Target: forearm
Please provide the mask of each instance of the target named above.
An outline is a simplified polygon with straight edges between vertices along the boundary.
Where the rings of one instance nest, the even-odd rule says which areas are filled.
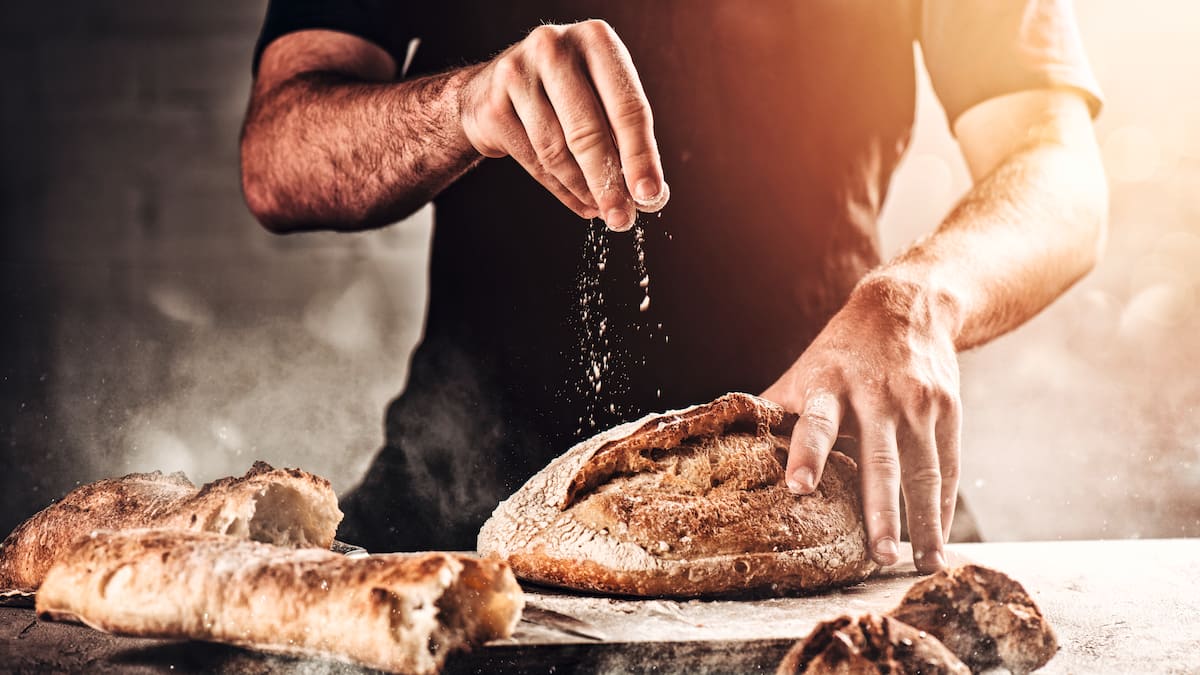
[[[1060,295],[1095,266],[1104,242],[1108,192],[1095,146],[1077,147],[1046,141],[1016,152],[1003,161],[964,197],[934,233],[864,279],[855,294],[883,296],[901,311],[942,324],[959,350],[982,344],[1024,323]]]
[[[459,89],[473,69],[469,68],[409,81],[378,83],[361,81],[333,73],[302,73],[253,95],[242,136],[241,151],[244,193],[251,210],[266,227],[278,232],[320,229],[357,230],[382,226],[403,218],[422,206],[482,158],[463,134],[459,112]]]

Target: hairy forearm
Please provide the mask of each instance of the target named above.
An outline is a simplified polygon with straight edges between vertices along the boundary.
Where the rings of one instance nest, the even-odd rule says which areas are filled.
[[[1024,323],[1060,295],[1096,265],[1105,237],[1108,192],[1095,148],[1078,148],[1048,141],[1023,149],[1002,162],[964,197],[934,233],[864,279],[856,292],[888,296],[888,300],[943,324],[957,349],[966,349],[988,341]]]
[[[323,229],[356,230],[382,226],[400,219],[421,207],[481,158],[463,134],[459,116],[459,89],[472,70],[464,69],[409,81],[381,83],[365,82],[332,73],[303,73],[277,84],[265,91],[255,91],[247,114],[241,144],[243,187],[250,209],[265,226],[277,232]]]

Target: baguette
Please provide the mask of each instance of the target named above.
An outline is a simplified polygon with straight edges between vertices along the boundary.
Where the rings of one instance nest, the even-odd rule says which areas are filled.
[[[354,559],[325,550],[285,548],[209,533],[162,530],[136,530],[120,532],[96,532],[79,540],[73,550],[51,569],[37,595],[37,615],[45,620],[78,620],[98,630],[127,636],[205,640],[287,655],[330,657],[385,670],[416,673],[436,673],[450,651],[511,635],[519,618],[524,598],[510,570],[503,563],[448,553],[388,554]]]
[[[296,547],[330,547],[342,516],[336,496],[327,480],[297,469],[275,469],[263,462],[256,462],[244,476],[223,478],[197,489],[182,473],[137,473],[80,486],[18,526],[0,545],[0,590],[36,591],[48,569],[77,538],[97,529],[119,530],[141,528],[161,528],[222,533],[236,537]]]
[[[581,590],[639,596],[699,597],[806,591],[860,581],[878,569],[868,556],[854,461],[837,452],[831,453],[818,489],[808,496],[791,495],[783,481],[788,439],[795,417],[767,400],[734,392],[705,405],[646,417],[617,427],[581,443],[559,457],[498,506],[477,537],[479,552],[508,562],[519,577],[539,583]]]

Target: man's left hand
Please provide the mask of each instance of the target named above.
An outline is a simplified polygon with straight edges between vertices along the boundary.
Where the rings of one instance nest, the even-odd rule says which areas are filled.
[[[958,484],[961,413],[958,364],[953,337],[957,315],[955,304],[945,297],[932,297],[917,283],[875,276],[860,283],[843,309],[835,315],[798,361],[762,395],[799,415],[791,441],[786,473],[789,489],[798,494],[811,493],[819,482],[826,459],[839,435],[857,438],[863,505],[872,558],[885,566],[898,561],[900,532],[900,489],[904,494],[916,568],[927,573],[946,567],[943,545],[953,519]]]

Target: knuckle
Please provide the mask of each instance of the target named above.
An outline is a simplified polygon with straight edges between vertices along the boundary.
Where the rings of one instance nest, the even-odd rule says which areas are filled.
[[[889,534],[888,530],[883,528],[891,529],[899,523],[900,517],[900,511],[894,507],[886,507],[873,509],[869,517],[876,529],[881,534]]]
[[[572,153],[578,156],[601,148],[608,139],[608,132],[597,125],[591,124],[584,124],[566,131],[565,139],[567,146]]]
[[[607,40],[615,38],[616,34],[614,30],[608,22],[602,19],[589,19],[578,24],[579,30],[587,37],[594,40]]]
[[[909,394],[908,398],[915,411],[923,415],[933,411],[937,397],[937,390],[930,382],[918,379],[913,381],[908,388]]]
[[[956,463],[948,465],[944,464],[940,472],[941,482],[948,484],[957,484],[960,477],[960,470]]]
[[[506,55],[496,60],[493,67],[492,78],[494,86],[493,90],[506,90],[511,86],[524,84],[527,79],[524,66],[520,59]]]
[[[961,403],[959,397],[951,390],[944,388],[940,388],[934,394],[939,410],[945,413],[952,413],[957,414],[961,408]]]
[[[539,161],[548,168],[554,168],[563,165],[570,155],[565,141],[560,137],[541,137],[533,141],[534,149]]]
[[[940,487],[943,474],[937,469],[930,467],[921,467],[907,472],[907,482],[915,487],[924,488]]]
[[[544,25],[533,30],[526,39],[526,46],[531,56],[539,61],[556,61],[566,53],[566,47],[564,43],[562,29],[556,26]]]
[[[893,479],[899,475],[899,461],[895,454],[888,451],[873,450],[866,452],[863,458],[864,464],[870,467],[873,473],[885,480]]]
[[[616,125],[624,127],[651,127],[653,123],[650,109],[639,97],[630,97],[622,100],[614,106],[612,113],[612,120]]]
[[[838,429],[838,423],[826,410],[819,408],[809,408],[802,413],[801,418],[806,430],[806,436],[810,438],[815,437],[832,437],[836,436]]]

